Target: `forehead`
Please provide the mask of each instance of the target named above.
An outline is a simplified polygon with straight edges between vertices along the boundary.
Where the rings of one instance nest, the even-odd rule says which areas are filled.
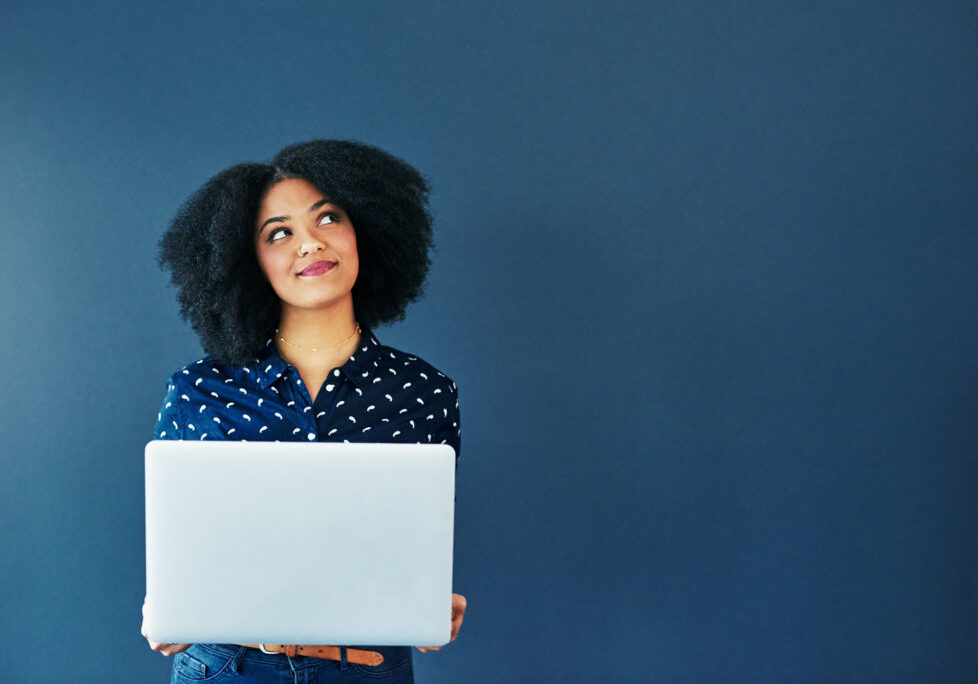
[[[300,178],[288,178],[280,181],[268,188],[263,196],[259,209],[258,216],[259,222],[273,216],[292,216],[298,213],[304,213],[315,203],[325,198],[324,194],[315,186],[307,180]]]

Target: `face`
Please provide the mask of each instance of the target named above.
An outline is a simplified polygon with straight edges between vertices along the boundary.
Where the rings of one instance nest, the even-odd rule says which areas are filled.
[[[255,237],[255,247],[259,264],[284,307],[307,309],[327,309],[352,303],[352,288],[357,276],[359,263],[354,228],[344,210],[331,202],[314,185],[303,179],[284,179],[268,189],[259,208]]]

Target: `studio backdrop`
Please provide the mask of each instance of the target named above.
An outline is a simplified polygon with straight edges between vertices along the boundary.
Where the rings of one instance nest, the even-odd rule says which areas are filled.
[[[243,161],[265,161],[286,144],[320,138],[354,139],[379,146],[419,167],[431,183],[436,245],[425,295],[398,324],[375,330],[382,343],[414,352],[444,370],[460,387],[462,449],[458,467],[454,583],[470,604],[459,640],[439,653],[414,654],[419,682],[964,682],[978,679],[978,428],[978,87],[978,7],[968,2],[294,2],[78,3],[14,0],[0,8],[1,359],[0,531],[0,680],[7,682],[163,682],[170,664],[139,635],[144,589],[143,454],[171,373],[203,354],[157,261],[157,240],[187,196],[219,170]],[[187,528],[187,554],[218,553],[198,546]]]

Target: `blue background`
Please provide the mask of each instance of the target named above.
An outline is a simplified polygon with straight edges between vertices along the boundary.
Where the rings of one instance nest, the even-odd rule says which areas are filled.
[[[2,306],[0,676],[5,682],[165,682],[170,661],[149,650],[139,632],[144,580],[142,457],[169,374],[201,353],[156,262],[156,242],[183,199],[217,171],[239,161],[266,160],[287,143],[323,137],[359,139],[381,146],[420,167],[433,184],[437,247],[426,296],[401,324],[377,331],[382,342],[418,353],[452,376],[461,388],[463,441],[457,512],[456,585],[471,605],[460,640],[440,653],[415,656],[420,681],[947,682],[978,679],[978,101],[978,5],[966,2],[307,2],[61,3],[6,1],[0,13],[0,172]]]

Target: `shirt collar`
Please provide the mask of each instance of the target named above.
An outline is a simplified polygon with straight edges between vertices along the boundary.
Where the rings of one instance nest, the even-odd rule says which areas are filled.
[[[361,326],[360,342],[355,352],[339,369],[358,389],[365,390],[372,382],[372,378],[379,370],[374,364],[381,352],[381,345],[370,329]],[[270,337],[256,361],[243,369],[265,390],[288,371],[290,366],[281,356]]]
[[[269,338],[255,362],[244,370],[250,373],[261,388],[266,389],[283,375],[288,369],[288,365],[278,352],[272,338]]]

